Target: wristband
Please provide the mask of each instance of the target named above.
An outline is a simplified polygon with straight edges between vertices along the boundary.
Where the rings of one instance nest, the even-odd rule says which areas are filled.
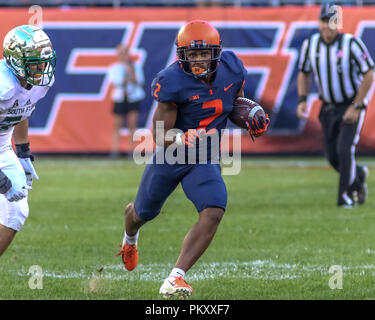
[[[31,157],[30,148],[30,144],[28,143],[24,143],[26,144],[15,144],[16,149],[16,153],[19,158],[27,158]]]
[[[298,103],[305,102],[307,101],[307,96],[305,95],[300,95],[302,96],[298,96]]]

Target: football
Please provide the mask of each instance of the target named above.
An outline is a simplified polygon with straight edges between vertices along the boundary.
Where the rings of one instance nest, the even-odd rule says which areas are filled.
[[[251,122],[253,118],[258,119],[258,120],[262,117],[267,118],[263,109],[258,103],[251,100],[247,98],[241,97],[237,97],[234,102],[233,111],[228,115],[231,122],[237,126],[242,128],[247,129],[246,122]]]

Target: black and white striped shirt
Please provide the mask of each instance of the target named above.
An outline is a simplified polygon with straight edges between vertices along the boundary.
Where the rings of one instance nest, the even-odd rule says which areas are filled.
[[[316,33],[304,40],[301,48],[299,62],[299,71],[310,73],[312,71],[319,91],[319,95],[323,102],[337,104],[353,100],[356,94],[362,80],[362,75],[374,67],[374,63],[365,45],[359,38],[347,33],[343,34],[339,33],[335,40],[331,44],[326,44],[322,39],[319,33]]]

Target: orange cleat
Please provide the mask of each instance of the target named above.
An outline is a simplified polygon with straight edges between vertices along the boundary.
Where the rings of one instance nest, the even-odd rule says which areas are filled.
[[[161,287],[159,292],[164,298],[177,297],[181,298],[182,299],[188,298],[192,295],[193,291],[192,287],[188,284],[182,276],[177,276],[179,277],[170,277],[166,279]]]
[[[138,260],[138,256],[137,245],[130,245],[125,243],[122,248],[118,253],[117,256],[122,256],[122,259],[125,267],[128,271],[132,271],[136,267]]]

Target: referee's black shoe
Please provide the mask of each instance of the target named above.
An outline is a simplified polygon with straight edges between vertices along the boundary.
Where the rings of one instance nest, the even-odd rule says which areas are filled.
[[[362,166],[361,168],[361,172],[359,173],[360,183],[359,189],[353,192],[354,196],[355,194],[356,202],[360,205],[364,204],[368,196],[368,186],[366,182],[367,179],[369,175],[369,170],[367,166]]]

